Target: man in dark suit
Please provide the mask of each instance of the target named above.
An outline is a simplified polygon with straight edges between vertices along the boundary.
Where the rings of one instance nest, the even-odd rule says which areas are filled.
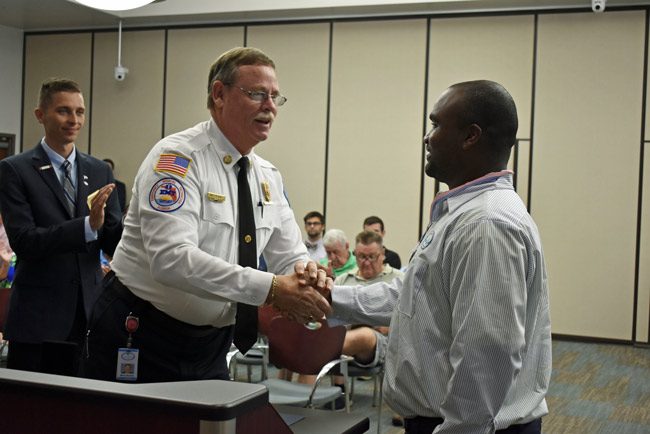
[[[121,215],[116,195],[110,195],[115,187],[111,170],[105,163],[77,150],[74,143],[85,121],[85,106],[79,86],[73,80],[51,79],[43,83],[35,115],[46,131],[44,137],[33,149],[0,161],[0,206],[9,241],[18,258],[4,337],[9,341],[8,368],[73,375],[77,374],[78,359],[85,334],[87,318],[101,290],[100,248],[112,255],[121,235]]]
[[[123,215],[126,210],[126,188],[125,183],[115,178],[114,182],[120,208]],[[112,159],[108,158],[101,160],[105,162],[110,166],[112,173],[115,169],[115,165]]]

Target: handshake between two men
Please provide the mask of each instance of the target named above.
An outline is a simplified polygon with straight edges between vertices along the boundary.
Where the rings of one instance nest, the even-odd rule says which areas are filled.
[[[266,302],[271,305],[283,315],[292,320],[303,323],[312,322],[331,314],[331,307],[326,298],[333,287],[333,280],[326,275],[326,271],[311,260],[306,264],[299,260],[294,267],[294,274],[286,275],[277,275],[267,298]]]

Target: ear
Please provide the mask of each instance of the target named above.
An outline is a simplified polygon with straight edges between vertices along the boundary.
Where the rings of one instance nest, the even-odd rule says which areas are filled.
[[[212,86],[211,93],[211,97],[214,103],[215,107],[219,108],[223,106],[223,95],[225,90],[225,86],[220,80],[216,80]]]
[[[482,129],[478,124],[472,123],[467,127],[465,139],[463,143],[463,149],[468,149],[474,146],[479,142],[482,135]]]
[[[43,124],[44,113],[42,109],[40,107],[36,107],[34,111],[35,116],[40,124]]]

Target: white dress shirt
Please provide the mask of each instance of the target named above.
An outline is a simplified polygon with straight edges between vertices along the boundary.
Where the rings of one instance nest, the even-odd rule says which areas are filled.
[[[189,129],[165,138],[157,143],[142,163],[134,182],[133,199],[124,223],[124,233],[113,258],[112,267],[120,281],[138,296],[150,302],[158,309],[179,320],[195,325],[225,326],[235,323],[236,301],[254,305],[263,304],[271,287],[272,274],[238,265],[238,249],[237,162],[241,155],[221,132],[212,119]],[[293,213],[284,195],[280,172],[271,164],[252,152],[247,155],[251,163],[248,175],[255,215],[257,254],[264,254],[269,271],[279,274],[291,273],[297,260],[309,260]],[[168,177],[184,196],[184,202],[178,201],[171,210],[159,210],[153,201],[154,187]],[[191,160],[184,177],[154,170],[161,154],[175,154]]]
[[[369,286],[335,287],[332,293],[335,315],[351,322],[362,322],[390,326],[385,382],[386,400],[397,412],[406,417],[422,416],[444,418],[444,423],[436,428],[435,433],[490,433],[514,424],[522,424],[548,414],[545,398],[551,371],[551,339],[547,279],[540,238],[536,226],[513,187],[511,172],[505,171],[488,175],[437,196],[432,207],[432,220],[415,251],[403,279]]]
[[[315,242],[313,242],[308,239],[307,238],[304,242],[307,249],[310,257],[313,261],[318,263],[322,260],[327,258],[327,253],[325,249],[322,236],[320,239]]]

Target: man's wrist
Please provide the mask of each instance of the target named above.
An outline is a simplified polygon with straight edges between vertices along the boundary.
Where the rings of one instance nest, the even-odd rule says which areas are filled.
[[[278,287],[278,280],[276,275],[274,274],[272,278],[270,289],[266,300],[266,304],[269,305],[273,305],[275,298],[275,293]]]

